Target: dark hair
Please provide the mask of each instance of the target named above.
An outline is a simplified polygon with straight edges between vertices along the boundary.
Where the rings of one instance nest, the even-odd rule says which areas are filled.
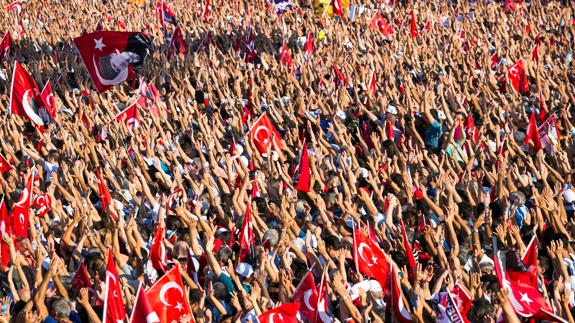
[[[480,322],[484,321],[486,317],[493,313],[493,305],[486,299],[482,297],[474,300],[473,299],[472,306],[467,315],[468,319],[472,322]]]
[[[331,249],[337,250],[341,249],[342,245],[340,240],[337,236],[333,235],[328,235],[324,240],[326,247],[333,248]]]
[[[202,293],[203,294],[201,290],[196,288],[197,289],[190,289],[189,294],[189,298],[190,304],[199,303],[202,297]]]

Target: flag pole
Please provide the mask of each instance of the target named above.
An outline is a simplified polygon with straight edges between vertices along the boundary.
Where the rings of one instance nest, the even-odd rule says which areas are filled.
[[[109,276],[110,275],[106,274],[105,282],[104,299],[104,304],[102,322],[106,323],[104,322],[106,322],[107,311],[108,303],[109,281]]]
[[[353,235],[352,233],[353,239],[353,245],[354,243],[353,254],[354,262],[356,270],[357,273],[360,274],[358,263],[357,249],[356,232],[355,225],[355,221],[352,221],[352,229]]]

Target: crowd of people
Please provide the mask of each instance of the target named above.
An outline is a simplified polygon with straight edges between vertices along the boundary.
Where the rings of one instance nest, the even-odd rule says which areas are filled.
[[[0,32],[9,36],[0,47],[0,111],[0,189],[4,199],[0,207],[1,252],[0,293],[2,322],[316,322],[469,322],[574,321],[572,309],[575,304],[575,189],[572,185],[575,148],[575,76],[573,69],[575,2],[546,0],[356,1],[249,1],[29,0],[4,3]],[[16,69],[26,71],[40,88],[50,83],[55,106],[48,114],[38,101],[17,114]],[[111,51],[96,64],[97,80],[79,37],[89,37],[95,54],[113,48],[105,31],[135,32],[125,52]],[[28,118],[31,106],[41,119]]]

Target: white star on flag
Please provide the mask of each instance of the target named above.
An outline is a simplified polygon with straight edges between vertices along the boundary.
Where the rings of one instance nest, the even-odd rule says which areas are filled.
[[[181,302],[177,302],[175,308],[179,310],[180,312],[183,311],[183,304]]]
[[[95,48],[100,50],[101,52],[102,50],[106,45],[103,42],[103,38],[98,38],[100,39],[94,39],[95,43]]]
[[[533,302],[529,297],[527,293],[520,293],[521,297],[520,301],[523,302],[524,302],[529,305]]]

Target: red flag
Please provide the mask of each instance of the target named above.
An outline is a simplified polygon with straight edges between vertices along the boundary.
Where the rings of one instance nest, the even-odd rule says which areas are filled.
[[[50,117],[51,120],[54,120],[56,116],[56,106],[52,88],[50,82],[48,81],[42,91],[40,95],[40,99],[41,98],[47,113]]]
[[[529,146],[529,142],[533,142],[533,149],[536,154],[542,147],[541,139],[539,133],[537,129],[537,124],[535,116],[534,111],[532,111],[528,127],[526,131],[524,142],[525,145]]]
[[[418,35],[418,31],[417,24],[415,18],[414,12],[412,10],[411,15],[411,29],[410,33],[412,38],[416,38]]]
[[[497,278],[501,287],[507,289],[509,293],[509,300],[518,315],[525,318],[530,318],[542,320],[559,321],[565,321],[553,315],[553,310],[539,291],[530,284],[530,273],[508,270],[505,267],[505,258],[500,262],[500,257],[505,255],[497,251],[494,254],[494,266]]]
[[[301,304],[298,303],[290,303],[286,304],[283,304],[260,315],[258,319],[260,323],[297,323],[298,319],[296,317]]]
[[[12,43],[12,39],[9,32],[6,32],[4,37],[1,43],[0,44],[0,59],[3,59],[10,51],[10,50]]]
[[[391,298],[392,308],[399,322],[403,323],[412,322],[412,318],[411,315],[407,309],[402,296],[401,290],[397,276],[398,276],[395,271],[395,267],[391,266]]]
[[[402,219],[400,219],[399,224],[401,231],[403,241],[405,250],[406,250],[406,255],[410,281],[412,281],[417,265],[416,261],[414,257],[412,249],[408,240],[404,224]]]
[[[44,123],[38,112],[41,105],[41,100],[38,88],[35,81],[25,69],[21,65],[18,61],[15,61],[11,88],[10,109],[10,113],[15,115],[26,116],[36,127],[43,128]]]
[[[117,323],[118,321],[123,322],[126,317],[125,309],[122,297],[121,288],[116,269],[116,265],[114,261],[111,248],[108,252],[106,270],[106,284],[104,310],[104,317],[102,320],[103,323]]]
[[[0,153],[0,174],[3,175],[13,169],[13,167],[5,157]]]
[[[211,2],[210,0],[206,0],[206,2],[202,15],[203,19],[208,21],[210,20],[211,8]]]
[[[151,306],[160,319],[160,322],[166,322],[179,321],[182,316],[190,314],[187,298],[181,276],[179,272],[179,266],[174,266],[159,279],[149,288],[147,289],[145,294],[149,301]]]
[[[146,34],[142,33],[107,31],[93,32],[95,33],[86,34],[74,39],[76,46],[96,88],[100,93],[129,79],[133,79],[135,75],[134,69],[140,68],[151,49],[151,40]]]
[[[537,267],[537,240],[536,236],[533,236],[522,257],[522,261],[526,267],[534,266]]]
[[[336,76],[335,79],[336,87],[347,86],[348,84],[347,78],[344,75],[339,68],[335,62],[334,62],[333,66],[334,72]]]
[[[16,13],[16,15],[20,15],[20,14],[22,10],[22,2],[18,0],[12,2],[5,7],[8,11],[15,11]]]
[[[385,294],[389,294],[389,288],[390,284],[389,280],[390,272],[390,267],[383,252],[376,244],[373,240],[367,238],[361,231],[354,227],[353,255],[360,273],[375,279],[379,282]]]
[[[264,113],[255,121],[250,130],[250,135],[256,147],[260,153],[267,153],[271,147],[272,143],[272,133],[273,135],[273,139],[275,144],[279,149],[283,149],[283,143],[282,138],[280,134],[275,127],[273,123],[269,118],[266,113]]]
[[[532,60],[533,60],[537,62],[538,60],[538,54],[539,44],[538,44],[534,45],[534,46],[532,50],[531,55]]]
[[[309,32],[307,38],[304,48],[304,55],[305,59],[308,59],[314,52],[313,37],[313,33],[311,32]]]
[[[473,143],[477,143],[477,142],[479,138],[479,132],[474,123],[473,117],[471,113],[467,116],[466,127],[467,134],[471,139]]]
[[[157,1],[155,9],[155,13],[157,18],[161,21],[161,25],[164,26],[166,22],[173,24],[173,25],[177,25],[177,22],[174,14],[164,1]]]
[[[307,147],[305,139],[304,139],[300,157],[300,160],[298,168],[299,170],[299,178],[296,187],[297,190],[304,192],[309,192],[310,188],[310,182],[311,172],[309,163],[309,159]]]
[[[514,1],[515,0],[506,0],[505,3],[505,11],[507,12],[514,11],[516,9],[516,5]]]
[[[9,245],[1,238],[5,235],[11,236],[12,232],[12,226],[11,219],[8,215],[4,198],[4,195],[0,203],[0,240],[0,254],[2,271],[5,271],[10,261]]]
[[[472,306],[472,302],[473,298],[467,289],[459,283],[456,283],[454,287],[451,291],[448,291],[448,294],[455,306],[456,312],[459,316],[462,321],[468,323],[467,314]]]
[[[340,16],[344,15],[343,14],[343,8],[341,0],[332,0],[333,15],[334,14]]]
[[[248,256],[251,251],[255,241],[252,222],[250,200],[247,203],[240,235],[239,240],[240,247],[239,262],[245,262],[245,260]]]
[[[135,128],[139,126],[140,124],[138,109],[138,102],[131,104],[128,108],[127,108],[122,111],[115,116],[114,119],[117,122],[121,122],[123,121],[126,125],[128,127]]]
[[[378,10],[370,22],[369,27],[371,29],[377,30],[383,34],[386,38],[391,39],[393,34],[393,30],[392,28],[388,23],[381,15],[379,10]]]
[[[368,87],[368,92],[369,96],[374,97],[375,97],[377,93],[376,74],[374,70],[371,75]]]
[[[280,50],[279,58],[280,64],[282,64],[290,68],[293,66],[292,58],[291,57],[287,44],[284,42]]]
[[[126,28],[126,26],[124,22],[122,17],[120,17],[116,20],[118,21],[118,26],[119,24],[120,29],[125,30]]]
[[[181,30],[179,27],[176,27],[172,35],[168,50],[167,58],[170,59],[173,51],[177,54],[181,54],[187,51],[187,46]]]
[[[511,82],[514,89],[519,93],[525,93],[529,91],[529,85],[528,80],[523,67],[523,62],[521,58],[511,66],[507,71],[508,76]]]
[[[167,263],[167,258],[166,249],[164,243],[165,229],[162,225],[158,225],[150,248],[150,260],[154,269],[163,271],[164,272],[168,270]]]
[[[300,283],[294,292],[291,299],[292,301],[296,301],[300,303],[299,311],[302,317],[312,322],[315,318],[316,314],[316,307],[318,298],[318,294],[312,272],[308,271],[306,275],[302,279]]]
[[[257,182],[256,178],[255,180],[254,178],[252,181],[252,188],[250,193],[250,197],[253,199],[261,196]]]
[[[72,280],[71,281],[71,285],[73,289],[78,291],[83,288],[88,288],[86,289],[92,290],[92,283],[89,274],[85,265],[84,261],[82,261]]]
[[[11,216],[13,223],[12,229],[15,236],[21,238],[19,237],[24,237],[24,238],[28,236],[29,220],[29,210],[32,202],[33,192],[33,182],[35,169],[29,176],[27,183],[22,192],[18,200],[12,207]]]
[[[141,283],[137,291],[136,300],[132,310],[132,315],[129,323],[160,323],[159,317],[152,307],[145,293],[142,289]]]
[[[500,61],[500,59],[496,52],[490,57],[491,65],[492,70],[493,69],[496,68]]]
[[[96,173],[98,181],[99,194],[102,210],[103,212],[107,212],[108,209],[111,203],[111,195],[105,182],[103,179],[99,170],[96,170]]]

